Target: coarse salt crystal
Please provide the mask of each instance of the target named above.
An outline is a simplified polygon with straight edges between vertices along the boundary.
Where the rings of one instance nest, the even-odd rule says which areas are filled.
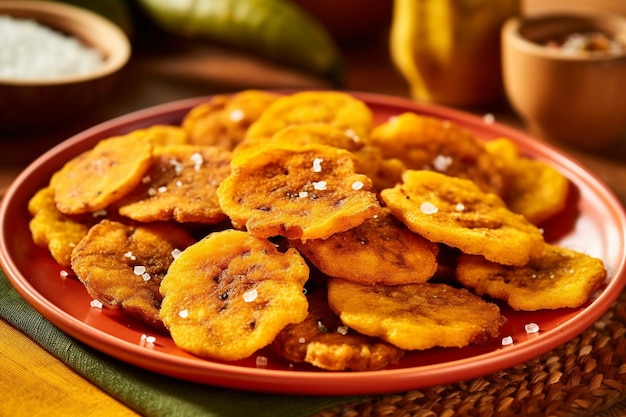
[[[300,337],[298,340],[299,343],[302,344],[306,343],[306,339],[304,337]]]
[[[179,317],[183,318],[187,318],[189,315],[189,311],[186,309],[179,311]]]
[[[60,272],[60,276],[64,278],[68,277],[69,275],[69,273],[65,270],[61,270]]]
[[[349,137],[352,141],[356,143],[360,142],[360,138],[352,129],[348,129],[344,131],[345,135]]]
[[[175,183],[176,186],[180,188],[181,186],[182,188],[183,183],[181,182],[183,181],[177,180]]]
[[[130,251],[129,251],[124,254],[124,257],[129,258],[131,260],[136,260],[136,256]]]
[[[96,308],[100,309],[104,306],[103,305],[99,300],[94,299],[90,301],[90,305],[92,308]]]
[[[172,259],[177,259],[180,255],[183,252],[179,249],[175,249],[171,251],[171,256],[174,258]]]
[[[147,192],[149,196],[153,196],[157,194],[157,193],[156,189],[155,189],[151,187],[152,188],[149,188]]]
[[[308,197],[309,193],[305,191],[301,191],[300,193],[299,191],[298,197],[300,198],[304,198]]]
[[[458,211],[464,211],[465,209],[465,207],[463,203],[457,203],[455,207],[455,210]]]
[[[147,270],[145,266],[140,266],[142,265],[133,267],[133,273],[136,275],[143,275]]]
[[[539,326],[535,323],[529,323],[525,325],[525,330],[527,334],[531,334],[538,333],[539,331]]]
[[[257,367],[266,367],[268,363],[268,358],[264,356],[257,356],[255,362]]]
[[[167,191],[167,187],[165,186],[161,186],[156,190],[160,193],[163,193]]]
[[[107,211],[104,209],[100,209],[102,210],[98,210],[92,213],[92,216],[95,218],[100,217],[104,217],[107,215]]]
[[[321,319],[318,319],[317,323],[318,329],[319,331],[324,333],[328,332],[328,328],[322,323]]]
[[[321,164],[323,161],[323,159],[321,158],[315,158],[313,162],[313,164],[312,168],[313,172],[321,172],[322,170]]]
[[[153,348],[156,341],[156,337],[150,335],[142,334],[140,338],[140,345],[145,347],[152,348]]]
[[[146,272],[147,273],[145,273],[141,275],[143,280],[145,281],[149,281],[151,278],[150,274]]]
[[[420,211],[425,214],[434,214],[438,212],[438,208],[432,203],[428,202],[423,202],[420,206]]]
[[[245,114],[243,110],[239,109],[234,109],[236,110],[232,110],[229,114],[229,117],[231,121],[236,122],[242,121],[245,117]]]
[[[489,113],[488,113],[483,116],[483,118],[484,122],[488,124],[493,124],[495,121],[495,117],[493,114]]]
[[[346,335],[348,332],[349,328],[346,326],[339,326],[337,329],[337,333],[341,334],[342,335]]]
[[[325,181],[319,181],[317,182],[313,182],[312,184],[314,189],[317,190],[326,190],[327,188],[327,182]]]
[[[198,153],[200,152],[196,152],[192,154],[191,157],[192,162],[194,162],[194,168],[195,170],[199,170],[202,165],[204,161],[202,154]]]
[[[503,340],[501,342],[502,346],[508,346],[513,344],[513,339],[511,336],[507,336],[501,339]]]
[[[149,184],[152,180],[150,176],[148,175],[147,175],[142,178],[142,183],[145,184]]]
[[[173,166],[176,174],[179,175],[182,173],[184,168],[182,163],[176,159],[171,159],[170,161],[170,165]]]
[[[253,302],[258,297],[258,293],[256,289],[252,289],[252,290],[247,291],[243,294],[243,298],[244,302]]]
[[[364,186],[364,183],[360,181],[354,181],[351,186],[353,190],[357,191],[361,190]]]
[[[432,164],[435,169],[436,170],[440,172],[444,172],[452,165],[453,161],[453,159],[449,156],[442,155],[438,155],[433,161]]]

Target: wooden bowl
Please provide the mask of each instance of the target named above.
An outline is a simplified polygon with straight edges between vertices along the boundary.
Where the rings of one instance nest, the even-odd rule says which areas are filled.
[[[110,21],[90,11],[66,4],[48,1],[1,1],[0,6],[0,16],[7,15],[14,19],[29,19],[63,34],[77,39],[83,44],[100,52],[103,62],[98,67],[83,75],[53,76],[39,79],[11,78],[0,78],[0,131],[24,133],[37,131],[59,126],[72,120],[91,109],[103,100],[110,91],[120,70],[127,62],[131,53],[130,43],[123,31]]]
[[[595,150],[605,149],[626,138],[626,53],[612,54],[597,53],[591,54],[566,54],[561,48],[547,47],[545,42],[575,33],[601,32],[611,36],[626,48],[626,19],[618,15],[579,11],[566,13],[541,15],[524,18],[515,18],[506,22],[502,30],[502,61],[505,90],[511,105],[526,122],[534,135],[559,142],[569,143],[583,148]]]

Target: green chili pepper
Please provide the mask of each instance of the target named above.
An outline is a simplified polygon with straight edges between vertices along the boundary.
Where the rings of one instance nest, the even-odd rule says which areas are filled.
[[[180,36],[210,39],[250,51],[278,63],[312,73],[325,78],[337,84],[341,84],[342,72],[341,55],[334,41],[327,31],[320,23],[291,1],[283,0],[138,0],[147,14],[162,28]]]

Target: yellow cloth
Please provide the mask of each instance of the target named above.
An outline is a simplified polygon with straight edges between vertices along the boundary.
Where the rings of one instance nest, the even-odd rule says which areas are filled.
[[[16,417],[35,417],[39,416],[54,417],[82,416],[99,417],[115,417],[139,416],[137,414],[77,374],[63,363],[47,352],[29,338],[0,318],[0,415]]]

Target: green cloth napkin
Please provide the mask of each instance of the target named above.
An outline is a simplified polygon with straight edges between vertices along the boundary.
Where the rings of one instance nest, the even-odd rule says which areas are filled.
[[[37,312],[16,292],[7,279],[4,272],[0,270],[0,316],[28,336],[81,375],[129,407],[148,417],[169,417],[173,416],[188,417],[198,416],[209,417],[238,417],[248,415],[275,417],[305,417],[334,406],[366,399],[364,397],[300,396],[257,393],[220,388],[198,384],[161,375],[124,363],[100,352],[76,340],[54,326]]]

